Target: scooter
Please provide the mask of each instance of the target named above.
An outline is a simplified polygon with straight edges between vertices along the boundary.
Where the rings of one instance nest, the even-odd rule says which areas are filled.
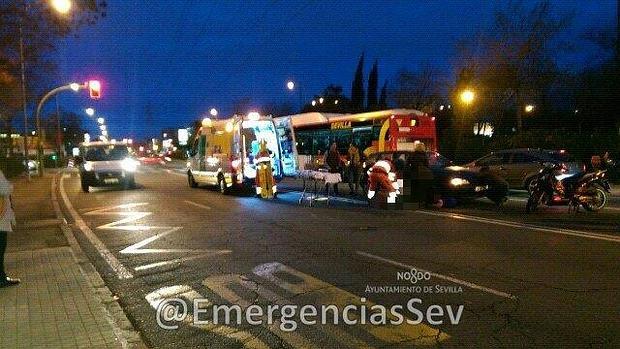
[[[526,213],[535,212],[539,206],[544,205],[548,206],[561,205],[568,205],[569,211],[574,210],[576,213],[581,205],[585,210],[590,212],[602,210],[607,203],[609,193],[611,193],[611,187],[606,177],[607,173],[606,169],[597,170],[576,174],[568,177],[564,174],[567,169],[561,164],[544,163],[543,167],[530,183],[530,192],[526,207]]]

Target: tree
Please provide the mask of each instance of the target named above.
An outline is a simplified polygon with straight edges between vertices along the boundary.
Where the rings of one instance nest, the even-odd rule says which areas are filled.
[[[85,25],[92,25],[100,18],[105,16],[106,3],[102,0],[86,0],[82,1],[73,1],[73,8],[70,16],[57,15],[50,7],[48,1],[0,1],[0,91],[0,113],[5,121],[10,124],[14,114],[22,106],[21,89],[21,67],[19,38],[20,28],[23,34],[24,52],[24,58],[26,70],[26,87],[28,99],[32,101],[34,96],[46,88],[49,83],[46,78],[53,75],[54,64],[49,60],[49,53],[54,50],[57,40],[73,33],[79,28]]]
[[[333,113],[345,113],[351,111],[351,101],[344,95],[342,86],[331,84],[324,89],[320,95],[314,96],[313,101],[315,101],[315,105],[313,107],[312,103],[306,104],[303,109],[304,112],[310,112],[315,111]],[[321,98],[324,103],[321,103]]]
[[[351,97],[351,108],[355,111],[359,112],[364,110],[364,99],[365,99],[363,71],[364,67],[364,54],[362,53],[359,60],[352,84]]]
[[[387,92],[388,84],[387,79],[384,83],[382,88],[381,89],[380,97],[379,98],[378,105],[379,109],[387,109]]]
[[[393,84],[393,88],[390,93],[390,96],[396,106],[400,108],[416,109],[420,110],[427,109],[433,109],[434,105],[441,99],[441,83],[438,71],[434,68],[427,65],[421,71],[415,72],[405,70],[401,70],[397,75]]]
[[[524,106],[537,100],[545,89],[549,88],[559,75],[555,60],[558,51],[565,49],[559,38],[563,31],[570,25],[572,15],[555,16],[549,0],[541,0],[528,9],[522,1],[512,1],[504,8],[496,12],[494,23],[475,38],[460,42],[457,48],[461,57],[462,65],[474,71],[479,87],[477,94],[487,103],[493,102],[498,104],[492,108],[497,112],[496,116],[505,117],[507,111],[511,111],[514,116],[514,123],[518,132],[522,131]]]
[[[376,59],[374,63],[368,78],[367,106],[367,110],[376,110],[378,105],[377,95],[378,89],[378,63]]]

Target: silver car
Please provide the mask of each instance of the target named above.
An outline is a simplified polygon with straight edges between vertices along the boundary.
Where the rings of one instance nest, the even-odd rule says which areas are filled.
[[[464,166],[476,170],[486,168],[498,174],[506,180],[509,184],[511,189],[528,189],[532,177],[542,169],[544,163],[563,164],[565,169],[565,175],[571,175],[583,171],[583,165],[579,162],[573,161],[567,152],[563,151],[524,148],[522,149],[514,149],[495,151]]]

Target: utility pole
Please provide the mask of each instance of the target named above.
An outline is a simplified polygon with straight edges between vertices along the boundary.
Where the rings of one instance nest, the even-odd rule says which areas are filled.
[[[24,39],[23,26],[24,20],[23,16],[20,16],[19,27],[19,47],[20,59],[21,81],[22,105],[23,109],[24,123],[24,138],[23,136],[24,144],[24,155],[26,163],[28,158],[28,125],[27,102],[26,88],[25,65],[24,43]],[[25,16],[27,13],[27,6],[24,0],[22,3]]]
[[[57,153],[60,164],[63,160],[63,151],[62,147],[63,139],[61,131],[61,118],[59,104],[58,97],[56,94],[55,98],[56,106],[56,137]]]

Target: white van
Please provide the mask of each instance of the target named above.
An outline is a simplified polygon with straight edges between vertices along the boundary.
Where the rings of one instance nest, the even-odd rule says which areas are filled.
[[[81,187],[84,193],[89,192],[90,187],[113,186],[121,186],[126,189],[132,189],[136,186],[134,176],[138,163],[131,154],[132,152],[126,143],[91,142],[81,144],[80,149],[80,155],[74,160],[79,167],[81,183]]]
[[[281,154],[275,126],[271,116],[262,116],[257,113],[250,113],[246,116],[236,115],[229,119],[219,120],[204,119],[201,126],[197,131],[190,148],[187,169],[188,182],[191,188],[201,185],[217,186],[222,194],[226,194],[234,187],[251,187],[255,186],[256,168],[254,161],[259,151],[259,141],[265,140],[272,159],[272,168],[274,177],[278,180],[282,178]]]

